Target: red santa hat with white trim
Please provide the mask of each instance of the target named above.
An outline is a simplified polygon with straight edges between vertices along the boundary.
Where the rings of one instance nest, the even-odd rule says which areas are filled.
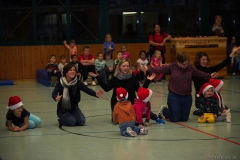
[[[23,104],[21,100],[18,96],[13,96],[9,98],[8,106],[5,108],[12,110],[16,109],[17,108],[22,106]]]
[[[140,87],[138,90],[137,95],[138,95],[138,99],[146,103],[147,102],[149,101],[152,96],[152,90],[147,88]]]
[[[204,83],[200,90],[199,91],[197,95],[197,97],[201,97],[200,96],[202,93],[204,96],[204,92],[205,92],[210,88],[215,88],[209,83]]]
[[[220,98],[218,91],[223,87],[224,83],[222,80],[216,79],[210,79],[209,82],[214,88],[214,90],[215,94],[212,96],[218,99],[219,103],[219,105],[220,107],[225,106],[223,100],[221,96]]]
[[[224,83],[222,80],[216,79],[210,79],[209,82],[214,88],[214,91],[217,92],[223,87]]]
[[[127,100],[128,96],[128,93],[124,88],[120,87],[116,89],[116,97],[118,101],[122,101]]]

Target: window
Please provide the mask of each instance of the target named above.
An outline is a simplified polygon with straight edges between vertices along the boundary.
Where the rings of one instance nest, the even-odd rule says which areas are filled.
[[[66,5],[64,0],[64,2],[59,0],[37,0],[36,15],[36,19],[37,41],[62,41],[67,38],[66,37]]]
[[[120,0],[122,1],[115,0],[111,0],[109,3],[109,27],[110,33],[112,36],[113,41],[116,39],[136,39],[137,37],[137,19],[138,21],[137,14],[137,0],[127,1],[129,0]]]
[[[173,15],[172,19],[173,25],[173,30],[174,32],[172,36],[177,37],[182,36],[180,37],[193,36],[198,36],[199,34],[199,0],[191,0],[187,1],[183,0],[178,0],[180,1],[174,1],[173,6]]]
[[[33,39],[33,27],[32,18],[33,20],[32,13],[32,9],[31,4],[32,6],[32,1],[30,0],[23,1],[13,0],[2,0],[2,27],[2,42],[21,42],[32,41]]]
[[[155,1],[154,3],[151,1],[144,1],[142,4],[142,8],[143,14],[141,14],[141,30],[142,38],[147,39],[148,39],[149,35],[153,33],[154,32],[153,25],[156,23],[160,25],[162,33],[163,32],[169,33],[169,25],[168,21],[169,9],[168,1]]]

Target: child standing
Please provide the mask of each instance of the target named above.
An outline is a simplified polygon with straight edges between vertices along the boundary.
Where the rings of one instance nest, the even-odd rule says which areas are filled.
[[[161,119],[156,116],[158,115],[152,116],[154,115],[151,111],[151,105],[150,100],[152,96],[152,90],[147,88],[140,87],[137,93],[138,97],[134,99],[133,109],[134,109],[136,115],[137,123],[141,126],[146,125],[144,126],[148,126],[150,123],[149,124],[150,119],[152,119],[156,120],[157,123],[161,123],[165,124],[165,122]],[[145,123],[143,123],[142,118],[146,118],[145,121]],[[156,117],[155,119],[152,117]]]
[[[147,72],[145,68],[145,66],[148,66],[148,60],[146,58],[146,53],[143,49],[141,52],[140,50],[139,57],[140,57],[137,61],[139,70],[140,70],[141,79],[143,82],[144,78],[145,77],[147,76]]]
[[[224,82],[222,80],[214,79],[210,79],[209,83],[214,87],[214,92],[215,92],[213,96],[214,97],[218,99],[218,104],[222,111],[222,114],[216,118],[216,121],[220,121],[225,120],[229,123],[231,123],[231,116],[230,109],[226,106],[225,105],[223,101],[223,98],[221,94],[223,85],[224,85]]]
[[[150,65],[152,66],[150,67],[158,67],[158,66],[162,67],[162,62],[161,51],[159,50],[155,50],[155,51],[151,59]],[[162,77],[164,74],[165,73],[161,73],[155,77],[157,77],[155,80],[155,82],[161,82],[162,81]]]
[[[218,107],[218,102],[217,98],[213,97],[214,91],[214,90],[213,86],[209,83],[205,83],[201,88],[198,94],[197,93],[197,97],[200,97],[199,102],[199,106],[198,111],[199,115],[198,122],[201,123],[209,122],[210,123],[214,123],[216,118],[217,118],[217,115],[221,115],[221,110],[219,106]]]
[[[6,115],[6,127],[11,131],[17,132],[18,131],[22,131],[28,129],[32,129],[41,124],[42,120],[38,117],[34,115],[29,112],[24,108],[23,109],[23,104],[21,100],[18,96],[13,96],[9,98],[8,106],[7,107],[8,111]]]
[[[67,64],[66,61],[66,56],[65,55],[61,55],[61,58],[60,56],[61,63],[59,63],[58,68],[61,73],[62,76],[63,73],[63,67]]]
[[[112,58],[113,51],[116,49],[114,42],[112,42],[112,40],[111,33],[110,35],[109,33],[105,35],[105,41],[103,45],[104,51],[104,55],[107,51],[108,52],[111,54],[111,60]]]
[[[65,40],[64,39],[63,43],[69,51],[69,52],[70,62],[71,60],[71,55],[76,54],[77,56],[77,47],[74,39],[71,39],[70,42],[69,46]]]
[[[112,74],[113,75],[115,71],[115,67],[113,59],[111,59],[111,54],[108,52],[106,52],[105,55],[105,61],[106,65],[108,68],[109,75]],[[108,79],[110,78],[108,77],[107,77]]]
[[[116,89],[116,97],[118,101],[115,106],[114,108],[113,115],[113,120],[114,124],[115,124],[119,123],[120,133],[123,136],[130,136],[134,137],[138,135],[139,134],[145,135],[148,134],[148,130],[144,128],[139,126],[135,126],[136,115],[135,114],[130,101],[127,101],[128,95],[127,91],[124,88],[120,87]]]
[[[123,55],[123,59],[125,59],[129,61],[130,61],[130,54],[131,53],[127,52],[125,44],[122,44],[121,50]]]
[[[61,74],[58,68],[58,66],[56,62],[56,58],[55,55],[50,55],[50,64],[49,62],[46,66],[46,70],[48,75],[49,85],[54,85],[51,81],[51,76],[56,76],[59,81]]]
[[[103,58],[104,58],[104,54],[100,52],[98,52],[97,55],[97,59],[95,61],[96,70],[99,75],[99,76],[104,82],[108,82],[109,78],[109,75],[108,68],[105,67],[106,64]]]
[[[116,69],[118,65],[121,60],[123,60],[123,56],[121,51],[118,51],[117,54],[117,58],[114,62],[115,66]]]
[[[74,55],[71,55],[71,63],[75,65],[76,67],[76,74],[79,81],[81,78],[82,69],[82,65],[78,62],[78,58],[76,54],[72,54]]]

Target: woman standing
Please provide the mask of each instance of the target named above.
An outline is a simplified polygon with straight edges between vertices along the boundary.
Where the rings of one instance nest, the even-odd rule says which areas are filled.
[[[161,51],[161,55],[163,59],[162,63],[164,64],[165,62],[165,55],[164,57],[165,49],[165,42],[171,38],[171,35],[168,34],[164,32],[161,32],[161,30],[160,25],[156,23],[156,24],[153,25],[154,33],[149,36],[149,40],[150,48],[149,53],[151,58],[155,51],[155,50],[159,50]]]
[[[80,92],[81,90],[89,95],[96,97],[101,97],[103,93],[103,89],[96,92],[91,89],[88,88],[85,84],[78,80],[77,76],[76,75],[76,68],[74,64],[67,64],[63,69],[63,75],[57,83],[53,92],[52,93],[52,98],[56,101],[58,102],[57,107],[57,113],[59,120],[60,124],[62,124],[66,126],[75,126],[75,125],[79,126],[83,126],[85,123],[85,118],[81,110],[79,109],[78,104],[80,102],[81,98],[81,94]]]

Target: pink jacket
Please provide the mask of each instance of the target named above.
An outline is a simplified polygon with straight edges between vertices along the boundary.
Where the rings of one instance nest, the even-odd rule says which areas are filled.
[[[136,121],[137,119],[138,124],[142,124],[143,123],[142,118],[144,117],[147,119],[145,120],[150,120],[151,104],[150,102],[144,103],[146,102],[140,101],[141,100],[135,98],[134,101],[133,108],[135,112],[136,116]]]

